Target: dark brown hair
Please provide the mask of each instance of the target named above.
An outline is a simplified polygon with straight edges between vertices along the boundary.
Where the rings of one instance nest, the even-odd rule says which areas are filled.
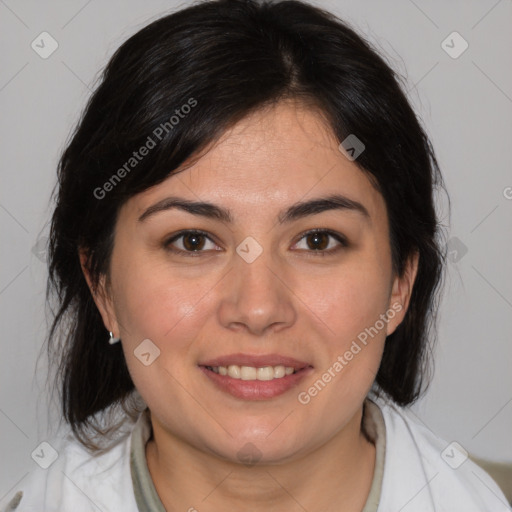
[[[156,20],[128,39],[112,56],[59,162],[49,246],[49,273],[47,299],[55,302],[53,322],[48,337],[48,350],[52,361],[56,361],[56,376],[64,417],[79,440],[92,450],[98,449],[86,429],[104,435],[118,426],[99,426],[95,416],[121,407],[126,414],[136,415],[134,388],[120,344],[108,346],[106,330],[83,275],[78,256],[79,247],[88,250],[87,266],[95,283],[108,273],[117,213],[127,199],[165,180],[181,164],[216,140],[225,130],[255,110],[265,108],[287,97],[317,106],[340,142],[353,133],[366,147],[355,162],[381,192],[387,206],[393,267],[397,275],[402,275],[407,260],[415,250],[419,252],[419,268],[405,320],[387,339],[376,381],[377,388],[401,405],[411,404],[420,394],[426,381],[429,346],[435,335],[434,323],[445,256],[440,249],[440,226],[435,212],[434,195],[436,187],[443,188],[441,174],[429,140],[400,86],[401,77],[391,69],[375,49],[349,26],[331,14],[299,1],[214,0],[201,2]],[[127,173],[118,172],[134,153],[163,125],[168,127],[152,150]],[[169,121],[185,103],[190,105],[196,104],[176,123]]]

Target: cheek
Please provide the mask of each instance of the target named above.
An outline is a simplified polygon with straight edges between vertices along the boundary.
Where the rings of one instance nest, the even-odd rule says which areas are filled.
[[[348,344],[366,329],[374,325],[388,307],[389,290],[388,275],[380,266],[368,262],[361,258],[359,262],[352,265],[341,266],[328,277],[309,283],[309,289],[307,305],[325,325],[327,332],[338,350]]]
[[[125,261],[117,267],[116,313],[121,325],[123,344],[131,354],[144,339],[151,339],[160,350],[160,363],[166,362],[169,368],[178,367],[176,361],[189,356],[188,350],[207,319],[212,306],[211,302],[214,289],[219,277],[204,272],[201,277],[185,276],[180,270],[162,263],[156,263],[145,255],[139,258],[133,255],[130,261]]]
[[[122,299],[122,308],[120,313],[127,323],[139,334],[146,335],[150,333],[159,339],[163,339],[170,335],[184,319],[191,315],[195,315],[200,308],[200,301],[205,289],[208,289],[209,279],[190,281],[168,276],[164,269],[160,270],[154,268],[146,270],[139,267],[125,284],[120,292]]]
[[[312,316],[319,317],[324,325],[322,341],[323,355],[313,377],[297,391],[297,401],[310,418],[318,418],[307,423],[312,437],[320,432],[326,436],[347,423],[357,411],[374,382],[380,363],[386,335],[386,326],[379,317],[387,311],[388,287],[387,274],[378,266],[361,257],[359,262],[353,260],[351,265],[341,266],[338,271],[333,273],[330,279],[321,279],[307,306],[317,305]]]
[[[328,408],[332,417],[329,425],[334,428],[335,424],[343,421],[347,409],[360,403],[372,385],[379,367],[385,342],[387,324],[380,318],[388,309],[389,287],[388,281],[390,271],[385,270],[385,262],[378,262],[375,256],[360,255],[349,264],[342,266],[328,278],[318,282],[308,302],[316,317],[322,319],[325,351],[311,388],[300,389],[306,393],[305,399],[314,401],[311,407],[323,409]]]
[[[168,267],[148,264],[134,259],[132,264],[123,268],[124,275],[130,277],[117,281],[117,291],[116,313],[121,324],[123,350],[128,368],[136,387],[150,408],[157,410],[161,405],[161,397],[178,407],[186,408],[189,397],[181,391],[181,382],[186,388],[190,373],[190,365],[194,360],[194,353],[191,349],[207,318],[212,317],[205,311],[213,305],[208,300],[208,291],[214,287],[216,280],[209,276],[194,280],[176,277],[176,270]],[[146,366],[137,355],[150,352],[150,364]],[[147,347],[142,353],[141,346]],[[148,338],[153,345],[147,343]]]

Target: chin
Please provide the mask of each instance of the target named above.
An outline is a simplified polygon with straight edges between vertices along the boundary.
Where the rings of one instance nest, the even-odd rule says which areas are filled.
[[[234,463],[242,464],[249,467],[264,464],[278,464],[283,463],[290,459],[295,457],[304,447],[304,439],[301,435],[296,437],[289,432],[284,431],[277,433],[277,429],[273,433],[271,429],[266,429],[263,434],[259,428],[257,432],[249,430],[242,434],[239,430],[236,436],[230,437],[226,435],[222,442],[208,443],[209,449],[219,457]]]

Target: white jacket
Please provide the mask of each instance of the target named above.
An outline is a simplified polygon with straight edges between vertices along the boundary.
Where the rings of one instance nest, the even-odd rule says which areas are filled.
[[[407,410],[373,397],[383,414],[386,432],[386,445],[382,486],[378,512],[511,512],[506,499],[497,485],[486,473],[463,454],[458,447],[439,438],[422,425],[416,422]],[[37,467],[14,488],[5,500],[8,504],[20,490],[23,495],[17,507],[1,508],[2,512],[14,511],[19,512],[138,512],[131,479],[130,460],[131,435],[100,456],[91,456],[70,434],[61,440],[55,439],[49,442],[57,451],[59,456],[47,470]]]

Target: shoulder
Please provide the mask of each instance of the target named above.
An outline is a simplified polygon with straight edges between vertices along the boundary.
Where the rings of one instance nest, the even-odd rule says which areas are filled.
[[[395,510],[421,512],[458,512],[506,512],[511,510],[505,497],[497,485],[487,473],[468,458],[468,454],[460,444],[446,441],[435,434],[410,411],[382,398],[371,397],[381,410],[385,422],[386,438],[386,449],[381,498],[381,503],[377,512],[390,512]]]
[[[128,512],[137,512],[130,471],[130,448],[131,436],[129,431],[107,451],[100,454],[92,454],[67,431],[62,437],[55,437],[41,444],[33,455],[34,461],[33,468],[11,491],[1,512],[60,512],[64,510],[76,512],[85,512],[102,510],[104,512],[122,510]]]

